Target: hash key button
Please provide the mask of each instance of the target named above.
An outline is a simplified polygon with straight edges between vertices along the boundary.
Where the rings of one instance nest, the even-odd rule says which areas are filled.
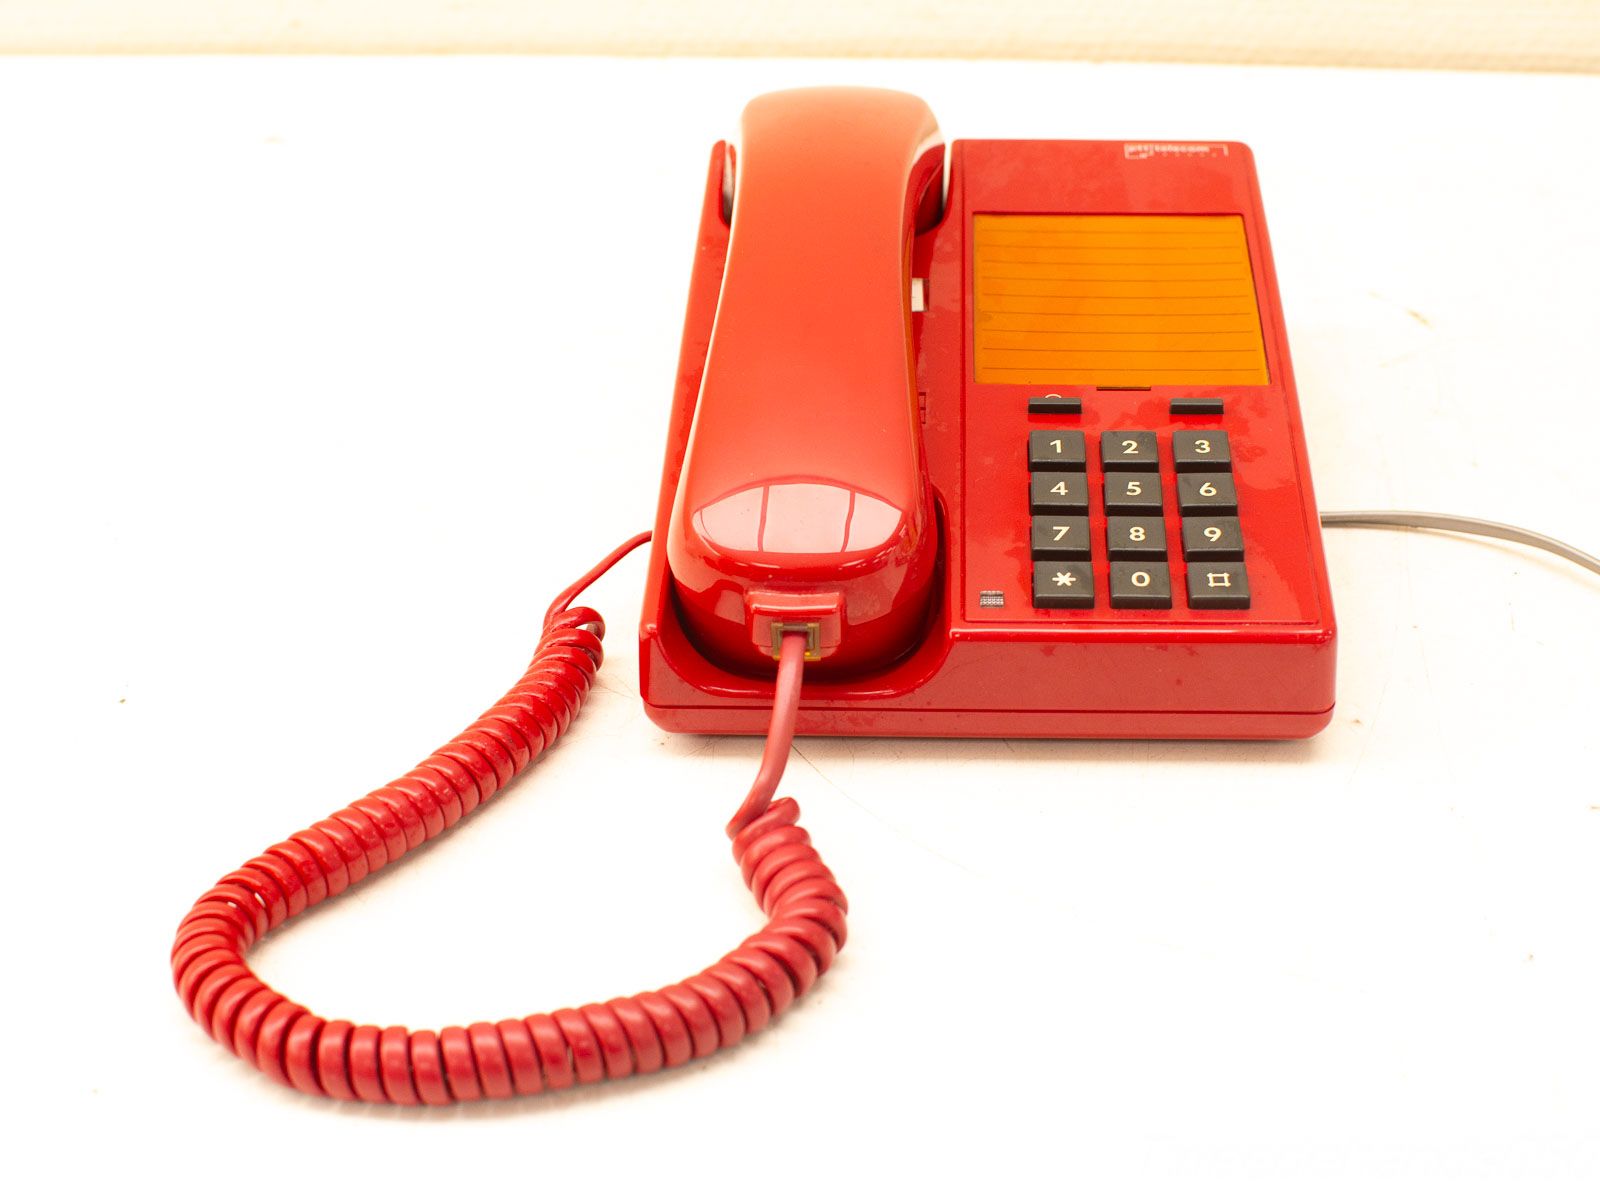
[[[1220,472],[1180,474],[1176,476],[1177,503],[1180,514],[1184,516],[1213,515],[1231,515],[1237,513],[1237,494],[1232,475]]]
[[[1035,608],[1046,609],[1054,608],[1085,609],[1094,607],[1094,587],[1092,574],[1088,564],[1039,562],[1035,564],[1033,582],[1033,604]]]
[[[1250,596],[1246,571],[1243,562],[1198,563],[1187,567],[1188,604],[1191,609],[1244,609],[1250,607]]]
[[[1221,431],[1207,430],[1175,432],[1172,440],[1175,470],[1180,473],[1216,469],[1227,470],[1231,468],[1231,456],[1227,434]]]
[[[1182,540],[1183,556],[1186,562],[1205,562],[1238,561],[1244,556],[1240,524],[1236,517],[1184,517],[1182,521]]]

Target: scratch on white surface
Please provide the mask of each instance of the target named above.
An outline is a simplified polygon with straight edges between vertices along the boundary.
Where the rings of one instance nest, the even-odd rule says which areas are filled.
[[[862,812],[912,846],[935,858],[940,860],[977,879],[986,879],[983,873],[921,841],[913,835],[889,821],[841,787],[817,766],[797,745],[793,745],[793,752],[825,783],[833,790]]]
[[[1423,353],[1423,349],[1416,349],[1379,363],[1379,369],[1385,369],[1414,358]]]
[[[619,687],[609,683],[604,675],[596,675],[591,684],[591,689],[630,699],[637,699],[637,690],[625,686]]]

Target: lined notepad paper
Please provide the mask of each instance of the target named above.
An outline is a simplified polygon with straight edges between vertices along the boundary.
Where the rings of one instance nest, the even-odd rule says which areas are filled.
[[[1261,327],[1242,218],[1238,216],[974,216],[975,379],[980,383],[1052,384],[1139,387],[1163,384],[1266,384],[1268,379]]]

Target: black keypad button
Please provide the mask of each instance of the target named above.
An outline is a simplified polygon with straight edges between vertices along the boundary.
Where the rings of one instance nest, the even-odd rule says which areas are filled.
[[[1028,397],[1028,409],[1030,413],[1073,415],[1082,415],[1082,402],[1080,397],[1065,397],[1057,395]]]
[[[1159,476],[1153,473],[1107,472],[1104,477],[1105,510],[1109,514],[1125,514],[1130,515],[1159,514],[1162,507],[1161,485]]]
[[[1091,557],[1088,517],[1066,516],[1033,517],[1031,535],[1031,555],[1034,560],[1065,561],[1088,561]]]
[[[1107,520],[1106,536],[1108,557],[1114,561],[1153,561],[1166,562],[1167,548],[1164,522],[1158,513],[1151,517],[1110,516]]]
[[[1037,514],[1086,514],[1088,510],[1088,496],[1086,475],[1079,473],[1055,472],[1037,472],[1030,475],[1030,512]]]
[[[1226,432],[1212,430],[1198,430],[1173,433],[1173,450],[1175,469],[1180,473],[1196,471],[1227,470],[1231,468],[1230,450]]]
[[[1212,563],[1196,563],[1186,568],[1188,603],[1191,609],[1243,609],[1251,606],[1248,579],[1244,564],[1239,561],[1221,561]]]
[[[1142,563],[1112,562],[1109,568],[1110,607],[1126,609],[1169,609],[1173,606],[1169,569],[1165,563]]]
[[[1175,397],[1170,400],[1170,412],[1175,415],[1221,415],[1224,411],[1224,400],[1219,398]]]
[[[1237,513],[1237,496],[1233,477],[1228,473],[1206,472],[1179,474],[1176,478],[1176,488],[1178,509],[1181,515],[1228,515]]]
[[[1106,471],[1129,470],[1156,470],[1159,464],[1156,433],[1149,431],[1104,431],[1101,436],[1101,449],[1102,465]]]
[[[1058,563],[1041,562],[1034,565],[1033,602],[1035,608],[1058,608],[1079,609],[1092,608],[1094,604],[1094,588],[1092,572],[1088,565],[1068,562]]]
[[[1083,432],[1075,430],[1032,430],[1028,436],[1028,461],[1030,470],[1081,471],[1086,470],[1086,444]]]
[[[1182,540],[1183,556],[1186,562],[1216,562],[1241,560],[1243,556],[1242,535],[1239,520],[1234,517],[1184,517],[1182,521]]]

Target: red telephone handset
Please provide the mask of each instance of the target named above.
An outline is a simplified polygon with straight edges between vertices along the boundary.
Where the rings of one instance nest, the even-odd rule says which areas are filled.
[[[828,88],[764,94],[744,108],[733,176],[731,235],[711,342],[668,532],[667,557],[684,618],[701,650],[734,671],[770,673],[784,629],[807,629],[809,661],[825,660],[833,674],[879,668],[908,651],[925,625],[938,553],[934,505],[919,437],[909,308],[911,238],[938,217],[945,150],[932,111],[916,96],[874,89]]]

